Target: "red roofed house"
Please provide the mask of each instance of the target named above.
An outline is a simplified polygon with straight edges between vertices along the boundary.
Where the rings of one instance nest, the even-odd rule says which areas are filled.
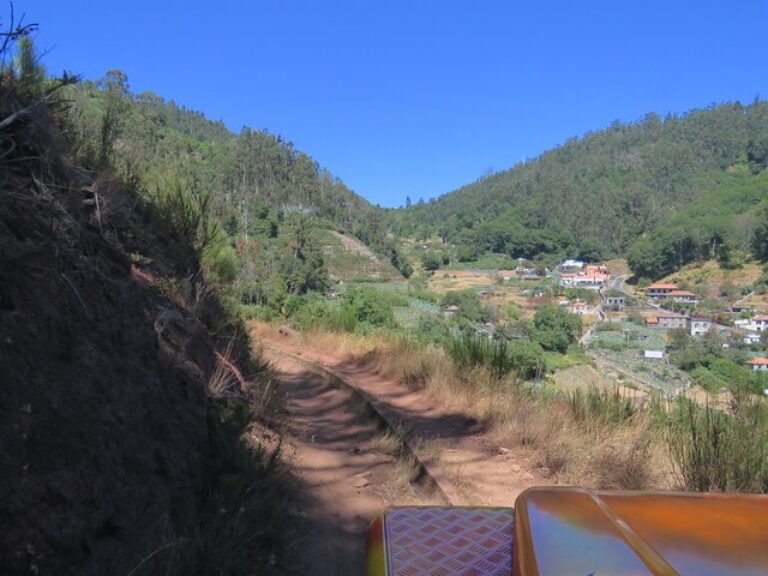
[[[678,291],[679,287],[675,284],[663,283],[655,283],[647,288],[647,294],[649,298],[656,299],[666,299],[672,291]]]
[[[768,370],[768,358],[762,357],[757,357],[750,359],[745,363],[751,367],[753,371],[764,371]]]
[[[607,278],[610,274],[606,266],[602,265],[586,265],[584,271],[584,275],[589,276],[601,276]]]
[[[586,315],[589,311],[587,303],[581,301],[577,301],[572,304],[571,309],[571,313],[579,315]]]

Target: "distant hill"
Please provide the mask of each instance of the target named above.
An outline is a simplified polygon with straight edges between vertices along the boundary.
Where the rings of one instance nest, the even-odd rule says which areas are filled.
[[[608,128],[573,139],[531,161],[481,179],[429,203],[388,212],[388,225],[397,234],[420,237],[436,234],[453,247],[455,259],[470,261],[485,252],[505,253],[515,257],[537,258],[566,254],[591,259],[630,255],[630,263],[640,276],[659,277],[690,261],[736,250],[751,250],[753,238],[749,235],[759,219],[758,204],[765,204],[768,196],[768,103],[760,101],[746,106],[734,102],[664,118],[651,113],[638,122],[613,124]]]
[[[87,166],[98,166],[108,160],[129,178],[138,180],[145,188],[153,188],[159,178],[168,174],[179,175],[197,188],[212,191],[214,207],[233,235],[243,233],[267,212],[312,214],[332,227],[354,236],[384,257],[397,262],[396,243],[387,237],[382,221],[383,211],[352,191],[305,153],[296,149],[290,141],[266,131],[244,127],[239,134],[232,133],[222,123],[209,120],[201,113],[182,107],[151,92],[131,94],[125,74],[113,69],[99,82],[86,81],[71,90],[70,117],[80,160]]]

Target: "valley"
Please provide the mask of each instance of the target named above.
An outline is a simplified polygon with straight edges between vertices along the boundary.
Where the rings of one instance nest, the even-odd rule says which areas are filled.
[[[728,102],[663,117],[655,113],[595,130],[425,202],[390,209],[371,203],[282,135],[245,126],[238,131],[150,91],[134,91],[125,72],[111,68],[99,79],[50,74],[34,41],[36,28],[11,18],[0,44],[0,482],[0,570],[5,574],[149,575],[362,574],[366,528],[378,513],[397,505],[513,506],[517,496],[531,486],[580,486],[593,489],[768,493],[768,101]]]

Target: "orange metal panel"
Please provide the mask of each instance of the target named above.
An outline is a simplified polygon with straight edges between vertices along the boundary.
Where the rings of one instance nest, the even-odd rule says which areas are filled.
[[[569,574],[632,575],[755,576],[768,574],[768,497],[753,495],[724,495],[680,493],[593,492],[572,488],[539,488],[526,491],[516,500],[515,576],[556,576]]]
[[[387,576],[388,573],[387,568],[385,547],[384,524],[384,516],[377,516],[373,521],[368,532],[366,544],[366,576]]]
[[[518,496],[515,509],[428,507],[395,508],[373,521],[368,539],[368,576],[485,575],[506,576],[514,572],[514,576],[647,576],[761,576],[768,575],[768,495],[726,495],[664,492],[614,492],[592,491],[576,488],[551,487],[531,489]]]

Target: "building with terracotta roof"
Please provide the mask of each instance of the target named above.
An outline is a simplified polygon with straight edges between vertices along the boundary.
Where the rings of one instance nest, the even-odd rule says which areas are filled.
[[[746,364],[751,367],[753,371],[768,371],[768,358],[762,357],[756,357],[747,361]]]
[[[655,299],[666,299],[672,291],[680,290],[678,286],[674,284],[668,283],[656,283],[649,286],[646,292],[648,297]]]
[[[571,313],[579,315],[584,315],[589,312],[589,308],[586,302],[581,301],[577,301],[572,304],[571,309]]]

